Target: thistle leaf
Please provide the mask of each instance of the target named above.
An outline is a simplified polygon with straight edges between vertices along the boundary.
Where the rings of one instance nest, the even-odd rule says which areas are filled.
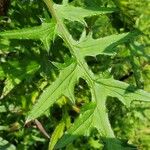
[[[83,135],[89,134],[90,129],[91,129],[93,114],[96,106],[95,103],[88,103],[90,104],[86,104],[82,109],[79,117],[75,122],[68,130],[64,135],[59,141],[58,143],[57,143],[55,148],[59,148],[63,147],[71,142],[77,138],[78,136]]]
[[[78,43],[77,42],[75,46],[78,51],[80,51],[80,54],[83,56],[81,57],[90,56],[95,56],[99,54],[101,54],[112,55],[116,53],[113,48],[119,45],[120,44],[124,43],[128,41],[136,36],[137,36],[137,32],[133,32],[129,33],[124,33],[116,35],[112,35],[97,39],[93,39],[92,36],[88,36]]]
[[[55,148],[60,148],[65,146],[77,138],[82,135],[87,135],[88,132],[90,132],[90,129],[96,127],[102,137],[106,137],[112,139],[115,137],[110,125],[108,118],[108,112],[107,114],[106,103],[105,105],[108,96],[116,97],[122,101],[128,107],[132,100],[150,101],[150,93],[148,93],[142,90],[136,90],[134,91],[135,88],[130,86],[129,84],[125,83],[112,79],[99,79],[95,84],[92,89],[92,99],[93,103],[86,104],[82,109],[82,110],[78,119],[74,122],[73,126],[71,126],[61,139],[60,139]],[[119,140],[115,139],[114,142],[110,140],[106,140],[104,141],[108,144],[105,146],[114,149],[123,148],[123,146]],[[113,147],[109,147],[111,143]]]
[[[69,66],[60,71],[59,77],[49,86],[44,90],[34,107],[29,113],[28,117],[26,122],[28,122],[35,119],[36,118],[42,115],[48,108],[52,106],[54,102],[60,98],[65,92],[72,79],[73,78],[75,73],[76,73],[75,69],[76,67],[76,63],[74,62],[72,62]]]
[[[61,5],[55,4],[54,7],[57,12],[57,14],[60,18],[65,19],[72,21],[77,21],[83,24],[86,24],[84,20],[85,17],[89,17],[93,16],[98,15],[109,13],[111,13],[117,10],[116,8],[104,8],[106,7],[97,9],[95,8],[96,9],[92,8],[94,9],[89,8],[75,7],[71,5]]]
[[[103,89],[105,90],[101,90],[105,93],[106,96],[110,96],[118,98],[123,104],[129,107],[131,102],[137,100],[141,101],[150,102],[150,93],[147,92],[143,90],[135,88],[134,86],[127,84],[127,83],[112,79],[100,79],[96,82],[99,83],[99,90]]]
[[[46,49],[49,49],[50,41],[53,40],[55,28],[55,26],[54,22],[50,22],[52,23],[43,23],[42,25],[34,27],[20,29],[16,30],[12,30],[8,31],[0,32],[0,37],[8,39],[18,39],[20,40],[25,39],[40,40],[44,45]]]
[[[95,9],[91,9],[76,7],[67,4],[67,1],[63,1],[65,5],[61,5],[55,4],[50,0],[43,0],[47,6],[53,18],[56,22],[57,30],[58,35],[64,40],[65,45],[69,50],[74,60],[72,63],[67,66],[56,63],[55,62],[55,66],[58,66],[60,72],[59,76],[54,83],[49,86],[41,95],[37,103],[29,113],[26,123],[40,116],[50,107],[63,95],[64,95],[72,99],[73,104],[75,102],[74,87],[77,82],[79,78],[83,78],[87,83],[91,92],[92,96],[92,102],[84,106],[79,116],[79,117],[60,140],[56,146],[56,148],[60,148],[73,141],[77,137],[81,135],[85,135],[89,134],[91,128],[96,128],[99,132],[102,137],[105,138],[116,139],[110,124],[106,107],[106,101],[108,96],[117,97],[121,102],[127,106],[134,100],[150,101],[150,94],[142,90],[138,90],[126,83],[121,82],[113,79],[102,79],[104,78],[97,79],[97,76],[90,70],[84,57],[89,56],[95,56],[99,54],[103,54],[110,55],[114,54],[114,47],[120,44],[127,42],[132,39],[140,33],[135,32],[113,35],[98,39],[93,39],[91,35],[86,37],[86,32],[82,33],[82,38],[78,41],[73,40],[71,35],[66,27],[64,23],[64,19],[67,19],[71,21],[77,21],[85,24],[84,18],[96,15],[113,12],[114,10],[111,8],[104,8],[99,10]],[[118,149],[118,147],[121,147],[119,141],[117,145],[116,143],[108,140],[106,143],[107,147],[114,146],[110,149]]]

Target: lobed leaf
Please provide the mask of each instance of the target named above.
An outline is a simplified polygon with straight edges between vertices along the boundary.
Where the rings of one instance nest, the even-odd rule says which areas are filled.
[[[106,108],[106,103],[105,105],[108,96],[116,97],[120,100],[127,106],[134,100],[146,101],[150,101],[150,93],[146,92],[143,90],[136,89],[135,87],[129,85],[129,84],[112,79],[101,79],[97,80],[92,88],[92,101],[96,102],[87,104],[83,107],[79,117],[71,127],[59,141],[56,145],[56,148],[60,148],[65,146],[77,138],[81,135],[85,135],[93,127],[97,128],[101,136],[102,137],[106,137],[112,139],[115,137],[110,125]],[[123,146],[120,141],[116,139],[115,138],[113,143],[113,140],[105,140],[106,144],[106,147],[108,147],[112,149],[116,149],[123,148]],[[112,145],[113,147],[109,146]]]
[[[139,34],[137,32],[118,34],[120,35],[113,35],[98,39],[94,39],[90,36],[86,36],[86,34],[83,34],[84,37],[78,42],[73,40],[65,25],[63,21],[65,19],[72,21],[78,21],[85,24],[84,18],[105,13],[109,13],[115,11],[110,8],[104,8],[99,10],[95,9],[91,9],[76,7],[67,4],[68,1],[64,1],[64,5],[59,5],[55,4],[50,0],[43,0],[47,6],[52,16],[56,20],[58,29],[58,33],[63,40],[66,45],[69,49],[75,60],[75,61],[70,64],[62,69],[59,68],[60,72],[59,76],[54,83],[49,86],[41,95],[37,103],[34,107],[30,112],[26,122],[28,122],[38,117],[45,112],[48,108],[52,106],[55,101],[63,95],[67,96],[72,99],[72,102],[74,102],[74,86],[80,76],[85,80],[86,80],[92,94],[92,103],[87,104],[82,110],[79,117],[60,140],[57,144],[55,148],[60,148],[71,142],[79,136],[89,133],[90,129],[94,127],[98,130],[101,136],[107,138],[115,138],[113,131],[110,124],[106,107],[106,101],[108,96],[117,97],[121,101],[127,106],[134,100],[149,101],[150,97],[150,94],[142,90],[138,90],[126,83],[121,82],[113,79],[104,79],[102,78],[95,81],[96,77],[93,72],[89,69],[84,57],[89,56],[95,56],[99,54],[105,54],[110,55],[114,54],[113,48],[118,45],[128,41]],[[111,149],[118,149],[120,146],[120,144],[114,144],[110,141],[106,143],[109,148],[113,146]],[[53,146],[56,141],[55,139]],[[61,66],[56,63],[56,65]]]
[[[57,143],[55,148],[59,148],[63,147],[71,142],[77,138],[78,136],[88,134],[90,129],[91,129],[92,125],[92,123],[93,119],[92,121],[94,111],[96,106],[95,103],[89,103],[85,105],[82,109],[79,117],[75,122],[68,130],[65,134],[59,141],[58,143]]]
[[[48,87],[44,90],[39,99],[37,103],[29,113],[28,117],[27,118],[26,122],[33,120],[38,117],[46,111],[49,107],[53,105],[53,103],[61,97],[65,92],[68,86],[73,79],[75,72],[76,74],[75,67],[76,69],[76,64],[77,63],[73,62],[71,64],[62,70],[60,72],[59,76],[56,80],[55,82],[54,82]]]
[[[105,93],[105,88],[101,88],[100,85],[95,82],[94,83],[94,84],[92,88],[91,87],[92,101],[96,103],[97,107],[95,109],[93,116],[93,127],[95,127],[98,131],[101,136],[101,137],[114,138],[115,136],[111,127],[108,116],[108,112],[106,106],[107,95]]]
[[[82,37],[82,41],[81,41],[75,45],[74,45],[77,51],[80,51],[80,55],[83,57],[88,56],[95,56],[99,54],[102,54],[111,55],[116,53],[113,48],[119,45],[120,44],[124,43],[136,36],[139,34],[136,32],[132,32],[130,33],[124,33],[116,35],[112,35],[97,39],[93,39],[92,36],[89,36],[83,39]]]
[[[46,49],[49,49],[50,41],[53,40],[55,28],[55,26],[54,22],[50,22],[52,23],[42,23],[42,25],[34,27],[20,29],[7,31],[0,32],[0,37],[10,39],[28,39],[37,40],[41,40],[41,41],[44,45]]]
[[[57,12],[57,14],[60,18],[65,19],[72,21],[77,21],[81,23],[85,24],[84,18],[87,17],[98,15],[109,13],[111,13],[117,10],[115,9],[117,8],[107,8],[103,7],[98,9],[96,8],[89,8],[75,7],[71,5],[62,5],[54,4],[54,7]]]
[[[106,96],[110,96],[118,98],[121,102],[127,106],[129,106],[132,101],[137,100],[141,101],[150,102],[150,93],[147,92],[143,90],[135,88],[135,87],[128,84],[127,83],[112,79],[100,79],[96,82],[99,84],[99,90],[104,89],[103,91]]]

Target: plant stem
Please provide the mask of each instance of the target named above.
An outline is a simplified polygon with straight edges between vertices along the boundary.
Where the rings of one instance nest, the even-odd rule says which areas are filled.
[[[75,42],[72,38],[66,27],[63,22],[59,17],[56,12],[56,11],[53,6],[55,4],[51,1],[53,0],[43,0],[47,6],[49,11],[51,14],[53,19],[56,21],[58,30],[60,31],[58,32],[62,35],[60,35],[70,50],[71,54],[75,57],[79,66],[82,67],[83,70],[87,77],[89,82],[90,82],[90,85],[94,84],[93,83],[93,78],[94,76],[92,72],[90,71],[89,70],[88,66],[84,59],[80,57],[79,59],[79,55],[77,50],[76,52],[76,48],[75,50],[73,43],[75,43]]]
[[[50,13],[51,13],[52,17],[56,22],[57,24],[57,29],[60,31],[58,32],[62,34],[61,35],[68,47],[71,51],[72,55],[74,55],[74,53],[73,48],[71,43],[72,43],[70,36],[70,35],[64,24],[57,14],[53,6],[55,4],[51,1],[53,0],[43,0],[47,6]]]

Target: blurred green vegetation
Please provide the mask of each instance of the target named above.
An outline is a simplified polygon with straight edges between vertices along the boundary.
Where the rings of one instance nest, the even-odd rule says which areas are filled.
[[[25,117],[34,104],[36,99],[47,85],[54,81],[58,73],[55,67],[49,61],[56,61],[62,62],[70,56],[69,52],[63,44],[62,40],[57,38],[54,42],[49,52],[46,52],[44,48],[40,42],[25,40],[21,41],[17,40],[13,40],[9,41],[5,39],[0,39],[0,92],[1,96],[0,105],[0,149],[4,150],[6,149],[11,150],[15,149],[20,150],[34,150],[38,149],[45,150],[48,146],[49,140],[45,138],[37,128],[33,122],[29,127],[24,127]],[[86,18],[88,26],[87,30],[93,33],[94,38],[102,37],[116,33],[121,33],[138,29],[144,34],[138,37],[132,45],[120,46],[118,54],[112,59],[100,55],[95,58],[87,58],[88,64],[95,73],[102,73],[106,76],[112,75],[117,79],[134,84],[140,88],[144,88],[146,91],[150,91],[150,8],[150,0],[104,0],[74,0],[69,2],[76,6],[88,6],[92,7],[92,5],[99,6],[117,6],[119,11],[111,14],[98,17]],[[110,121],[117,137],[137,146],[139,150],[150,150],[150,104],[137,102],[132,103],[131,107],[127,109],[118,101],[110,97],[111,101],[107,100],[107,109],[108,107]],[[49,20],[49,15],[42,1],[36,0],[11,0],[7,16],[0,16],[0,31],[4,31],[10,29],[16,29],[38,25]],[[67,103],[66,105],[67,99],[63,97],[54,106],[50,111],[46,112],[44,116],[39,119],[50,136],[65,112],[67,124],[69,125],[79,114]],[[100,135],[95,131],[93,131],[90,137],[82,137],[73,143],[71,143],[64,149],[69,150],[94,150],[103,148],[103,144],[100,139]],[[90,94],[87,86],[82,79],[75,89],[77,102],[76,103],[79,107],[85,102],[90,100]],[[75,39],[79,38],[82,28],[79,23],[71,23],[66,21],[66,24],[69,30]],[[55,2],[60,3],[62,2],[59,0],[55,0]],[[6,143],[6,147],[3,147],[2,143]],[[55,47],[59,51],[55,52]],[[111,67],[111,71],[107,69]],[[131,53],[133,54],[131,58]]]

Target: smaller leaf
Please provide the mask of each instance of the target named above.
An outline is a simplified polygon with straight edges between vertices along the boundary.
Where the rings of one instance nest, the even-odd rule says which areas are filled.
[[[55,24],[52,22],[50,23],[43,23],[42,25],[34,27],[20,29],[16,30],[12,30],[8,31],[0,32],[0,37],[8,39],[28,39],[37,40],[41,40],[41,41],[44,45],[46,49],[49,49],[50,41],[53,40],[55,28]]]
[[[2,75],[2,72],[5,76],[6,77],[5,84],[1,98],[2,98],[8,94],[11,90],[23,80],[26,78],[28,78],[32,75],[39,69],[39,65],[38,63],[33,61],[28,64],[20,66],[20,63],[19,63],[15,61],[13,62],[9,62],[2,64],[0,68],[0,72]]]
[[[1,136],[0,138],[0,150],[16,150],[16,147],[8,142],[9,141],[4,140]]]
[[[63,147],[68,144],[74,140],[79,136],[89,134],[89,130],[91,129],[91,124],[92,126],[91,122],[94,120],[92,120],[92,116],[94,112],[96,106],[95,103],[90,103],[86,104],[81,110],[81,113],[79,117],[74,123],[68,130],[65,134],[56,145],[56,148],[60,148]]]
[[[59,139],[60,139],[63,134],[63,132],[65,127],[65,123],[64,122],[60,122],[56,128],[55,129],[51,137],[49,145],[49,150],[53,150],[55,145]]]
[[[33,120],[43,114],[49,107],[53,105],[53,103],[57,101],[63,94],[64,96],[65,91],[67,88],[72,79],[73,79],[74,73],[76,73],[75,69],[76,67],[76,63],[74,62],[73,61],[70,65],[60,71],[59,77],[48,87],[44,91],[41,95],[38,101],[33,108],[29,113],[28,117],[26,121],[26,123],[32,120]]]
[[[84,20],[85,17],[89,17],[93,16],[98,15],[109,13],[111,13],[117,10],[115,9],[117,8],[100,8],[98,9],[94,8],[96,9],[92,8],[93,9],[89,8],[75,7],[71,5],[59,5],[55,4],[54,6],[55,10],[56,8],[57,14],[60,18],[67,19],[71,21],[77,21],[83,24],[86,24]]]
[[[129,106],[131,102],[137,100],[141,101],[150,102],[150,93],[147,92],[143,90],[139,89],[124,82],[119,81],[112,79],[101,79],[96,82],[100,84],[100,90],[102,89],[106,89],[102,91],[106,91],[105,92],[106,97],[107,96],[110,96],[118,98],[124,105]]]
[[[91,144],[89,145],[95,149],[100,149],[101,150],[103,148],[103,144],[99,142],[99,139],[95,139],[92,137],[91,137],[88,143]]]
[[[8,131],[9,130],[9,126],[1,126],[0,124],[0,131],[5,131],[3,130]]]
[[[2,105],[0,105],[0,113],[8,112],[7,111],[7,110],[6,106]]]
[[[5,78],[5,74],[1,66],[0,69],[0,79],[1,79]]]
[[[77,51],[80,51],[80,55],[81,53],[82,57],[89,56],[95,56],[99,54],[101,54],[112,55],[116,53],[113,48],[120,44],[124,43],[136,36],[139,34],[136,32],[132,32],[130,33],[124,33],[116,35],[112,35],[97,39],[93,39],[92,36],[87,36],[83,41],[83,38],[82,37],[82,41],[79,42],[74,45]]]

